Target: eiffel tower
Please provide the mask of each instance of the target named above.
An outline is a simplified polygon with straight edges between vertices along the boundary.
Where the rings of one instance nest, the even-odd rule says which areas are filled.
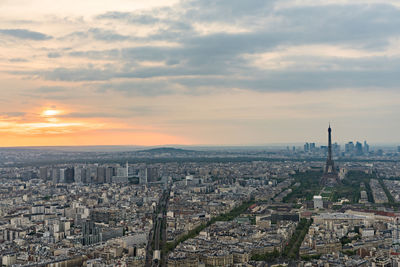
[[[331,134],[332,130],[329,123],[328,134],[328,155],[326,163],[324,170],[324,173],[321,179],[320,183],[323,185],[332,186],[336,184],[340,183],[340,181],[338,175],[337,170],[335,167],[334,161],[332,157],[332,143]]]

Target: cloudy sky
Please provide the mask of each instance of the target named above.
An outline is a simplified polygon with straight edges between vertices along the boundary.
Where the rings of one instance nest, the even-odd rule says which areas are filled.
[[[372,143],[400,143],[400,2],[396,0],[202,0],[57,0],[0,0],[0,146],[43,145],[159,145],[168,144],[247,145],[310,141],[325,142],[328,121],[334,126],[334,139],[339,142],[365,139]]]

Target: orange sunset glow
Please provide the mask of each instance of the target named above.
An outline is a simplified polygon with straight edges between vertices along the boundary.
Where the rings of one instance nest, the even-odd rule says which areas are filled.
[[[131,126],[119,122],[115,122],[99,118],[74,119],[74,118],[63,117],[63,115],[68,115],[65,111],[54,109],[45,109],[37,115],[26,113],[23,118],[13,117],[2,117],[0,123],[0,146],[29,146],[33,145],[38,146],[91,145],[126,145],[128,140],[133,144],[153,145],[166,144],[190,144],[186,139],[157,132],[155,129],[147,128],[143,128],[139,132],[135,129],[130,130]]]

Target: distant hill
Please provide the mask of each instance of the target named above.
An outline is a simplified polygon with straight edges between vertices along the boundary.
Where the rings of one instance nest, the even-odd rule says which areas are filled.
[[[167,153],[175,154],[182,153],[193,153],[198,151],[182,149],[178,148],[166,147],[159,147],[161,148],[156,148],[144,150],[137,151],[137,152],[158,154]]]

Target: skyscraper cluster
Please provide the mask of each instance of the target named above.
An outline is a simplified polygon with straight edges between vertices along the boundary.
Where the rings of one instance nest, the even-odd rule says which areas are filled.
[[[355,143],[351,141],[346,144],[345,145],[345,153],[349,155],[354,155],[358,156],[365,155],[369,153],[370,148],[367,142],[368,141],[364,141],[364,144],[361,143],[357,141],[356,143]]]
[[[326,154],[328,151],[328,146],[324,145],[319,147],[317,147],[315,142],[309,143],[308,142],[304,144],[304,152],[307,153],[317,153],[321,152]],[[337,143],[333,143],[332,146],[332,152],[334,155],[338,155],[339,154],[341,149],[339,144]]]
[[[349,141],[351,142],[346,143],[343,151],[338,143],[333,143],[331,144],[332,154],[336,156],[359,156],[368,155],[370,151],[370,147],[366,140],[362,143],[357,141],[358,142]],[[326,154],[328,151],[328,146],[323,146],[317,147],[315,143],[310,143],[308,142],[304,144],[304,152],[307,153],[317,153],[321,152]]]
[[[314,152],[316,150],[316,146],[315,143],[308,143],[308,142],[304,144],[304,152]]]
[[[125,166],[87,166],[61,167],[63,168],[55,167],[40,167],[39,172],[39,178],[45,181],[50,181],[54,183],[66,183],[70,184],[76,182],[76,183],[89,184],[94,183],[98,184],[109,183],[128,182],[128,177],[133,176],[133,170],[130,170],[128,164]]]

